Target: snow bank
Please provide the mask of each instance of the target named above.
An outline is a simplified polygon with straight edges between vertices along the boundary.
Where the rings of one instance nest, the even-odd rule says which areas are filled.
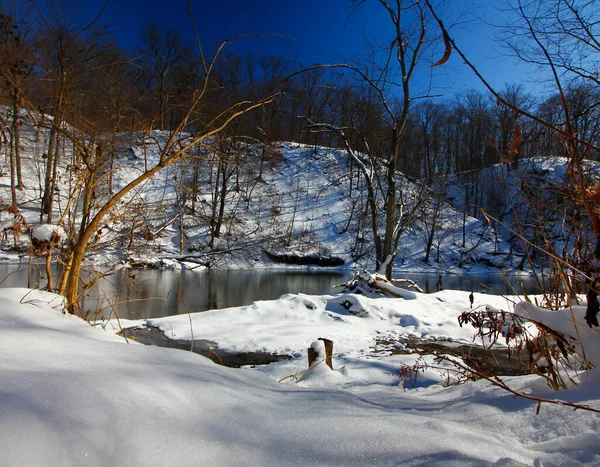
[[[404,392],[400,388],[378,385],[310,388],[297,384],[280,384],[252,369],[230,369],[217,366],[201,356],[187,352],[139,345],[61,313],[56,296],[18,289],[0,289],[0,417],[3,433],[0,437],[0,460],[3,465],[254,465],[259,466],[308,465],[575,465],[600,463],[596,415],[555,406],[544,406],[539,416],[535,416],[535,404],[509,395],[483,382],[448,388],[437,387]],[[511,380],[520,390],[537,391],[544,388],[536,376]],[[588,391],[567,394],[589,404],[597,404],[597,385]],[[240,323],[229,322],[231,330]]]
[[[435,294],[410,293],[413,298],[409,300],[378,295],[368,296],[351,293],[319,296],[299,294],[287,294],[276,300],[258,301],[245,306],[131,322],[128,327],[147,325],[162,331],[168,338],[178,340],[204,339],[217,342],[220,348],[233,352],[264,352],[288,356],[292,358],[258,369],[278,382],[282,378],[291,383],[296,379],[287,377],[306,370],[308,349],[315,339],[322,337],[334,341],[333,368],[347,378],[343,384],[363,385],[380,384],[395,386],[402,385],[397,370],[402,366],[413,366],[418,356],[408,346],[409,342],[444,342],[448,345],[473,343],[474,328],[459,325],[458,316],[469,307],[469,293],[456,291],[442,291]],[[432,355],[423,357],[423,361],[432,367],[417,376],[416,387],[423,387],[444,382],[448,376],[446,371],[438,370]],[[512,306],[509,298],[474,293],[474,306],[490,303],[499,308],[507,309]],[[310,384],[316,383],[316,378],[311,378]]]

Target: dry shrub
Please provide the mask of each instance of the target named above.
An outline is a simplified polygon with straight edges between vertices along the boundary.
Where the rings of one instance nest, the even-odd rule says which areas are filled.
[[[515,352],[528,358],[531,372],[542,376],[552,388],[556,390],[567,387],[575,382],[568,376],[568,370],[572,370],[579,363],[585,362],[576,352],[574,343],[570,339],[540,323],[502,310],[487,306],[483,309],[463,312],[458,319],[461,326],[468,324],[476,329],[475,338],[481,338],[484,343],[490,347],[502,340],[507,345],[509,354]]]
[[[20,212],[18,208],[10,204],[3,208],[0,212],[5,211],[9,213],[13,217],[13,221],[11,225],[4,228],[1,233],[5,240],[9,231],[13,233],[13,237],[14,247],[16,250],[18,247],[18,243],[22,234],[27,232],[30,227],[25,218]]]
[[[270,163],[272,167],[276,167],[280,165],[283,160],[284,156],[283,152],[270,145],[266,145],[264,149],[265,156],[265,160]]]
[[[587,196],[588,194],[590,200],[593,204],[593,206],[596,211],[600,210],[600,181],[598,181],[593,185],[589,186],[587,189]]]
[[[416,385],[419,374],[424,372],[427,366],[420,355],[413,365],[401,365],[397,371],[400,381],[403,390],[410,389],[414,389]]]

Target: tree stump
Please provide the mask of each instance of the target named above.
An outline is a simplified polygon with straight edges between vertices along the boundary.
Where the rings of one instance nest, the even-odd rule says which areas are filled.
[[[315,361],[318,360],[317,363],[324,359],[327,365],[333,370],[332,358],[333,352],[333,346],[334,342],[332,340],[324,338],[319,338],[318,340],[323,342],[325,349],[325,356],[321,355],[312,345],[308,349],[308,363],[309,369]]]

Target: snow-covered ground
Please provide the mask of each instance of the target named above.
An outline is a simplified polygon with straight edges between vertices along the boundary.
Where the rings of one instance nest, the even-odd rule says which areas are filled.
[[[109,324],[114,330],[122,327],[147,326],[161,330],[169,339],[180,340],[204,339],[216,342],[221,349],[233,352],[262,352],[292,356],[292,360],[284,360],[259,369],[276,380],[302,371],[306,366],[308,346],[317,338],[327,338],[334,342],[333,367],[341,370],[345,377],[342,384],[356,385],[378,383],[395,386],[402,385],[397,373],[399,366],[413,366],[420,356],[407,347],[407,341],[472,343],[474,332],[472,328],[459,326],[458,316],[469,307],[468,292],[443,291],[435,294],[413,294],[408,299],[385,297],[371,297],[349,293],[319,296],[288,294],[276,300],[258,301],[246,306],[138,321],[118,322],[111,320]],[[448,375],[435,369],[429,369],[417,376],[416,387],[444,381]],[[511,305],[509,298],[481,295],[480,299],[498,308],[508,309]],[[437,368],[430,355],[423,360]]]
[[[193,330],[195,338],[211,335],[231,345],[290,351],[295,360],[261,369],[228,369],[190,352],[147,346],[125,340],[99,325],[93,327],[76,317],[62,314],[62,300],[55,295],[24,289],[0,289],[0,464],[5,465],[382,465],[600,465],[599,420],[597,414],[544,403],[536,416],[537,403],[516,397],[482,380],[446,388],[430,369],[417,389],[403,390],[395,373],[400,363],[383,354],[375,355],[368,351],[377,335],[403,334],[470,340],[469,330],[457,327],[455,313],[469,307],[467,296],[456,292],[406,295],[404,299],[356,297],[346,310],[339,297],[290,295],[272,302],[257,302],[249,307],[157,320],[152,323],[181,337]],[[539,376],[503,378],[515,389],[534,395],[565,400],[600,408],[598,380],[583,372],[580,386],[554,394]],[[305,350],[317,336],[335,339],[334,372],[321,365],[301,376],[278,382],[279,376],[306,368]],[[473,305],[509,306],[505,299],[476,294]],[[523,311],[539,313],[531,304]]]

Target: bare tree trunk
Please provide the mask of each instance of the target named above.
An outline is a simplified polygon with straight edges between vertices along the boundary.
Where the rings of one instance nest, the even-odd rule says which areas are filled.
[[[219,205],[219,209],[216,221],[214,237],[218,238],[220,236],[220,232],[224,215],[225,205],[227,193],[227,179],[228,181],[227,172],[227,166],[225,163],[221,175],[222,179],[221,184],[220,196]]]
[[[261,156],[260,158],[259,173],[257,177],[258,181],[263,181],[263,169],[265,157],[266,149],[266,138],[263,137],[263,142],[261,150]]]
[[[64,84],[61,80],[59,95],[56,101],[53,116],[53,121],[50,136],[47,155],[45,180],[44,187],[44,191],[42,199],[42,208],[39,221],[43,221],[44,213],[47,217],[47,222],[52,223],[52,212],[56,179],[56,169],[58,161],[55,161],[59,154],[59,129],[62,124],[62,108],[64,97]]]
[[[396,255],[394,247],[394,234],[396,223],[396,170],[399,147],[399,128],[395,128],[392,141],[392,154],[387,163],[387,190],[384,204],[385,214],[385,229],[384,242],[382,254],[378,268],[384,264],[387,264],[385,274],[387,279],[391,281],[393,265]]]
[[[179,219],[179,237],[180,235],[179,244],[179,253],[182,254],[184,250],[185,242],[185,227],[184,223],[185,213],[185,199],[180,206]]]
[[[195,213],[196,206],[196,202],[198,195],[199,173],[199,163],[198,158],[194,158],[192,162],[193,162],[193,175],[192,179],[191,202],[191,213]]]
[[[430,259],[430,254],[434,239],[438,216],[440,210],[440,206],[441,202],[435,202],[434,212],[432,218],[431,229],[428,236],[426,248],[426,254],[424,260],[428,264]],[[439,245],[438,248],[438,255],[436,261],[439,259]]]
[[[209,220],[210,234],[209,247],[212,248],[214,247],[214,241],[216,237],[216,225],[217,211],[218,197],[220,193],[219,186],[220,188],[220,182],[221,160],[218,161],[217,168],[217,173],[215,177],[215,185],[212,197],[211,215]],[[212,177],[212,168],[211,170],[211,179]]]
[[[16,182],[16,152],[17,154],[19,144],[17,135],[18,129],[18,123],[17,125],[18,117],[17,113],[18,109],[15,99],[13,110],[13,118],[10,135],[10,146],[9,153],[11,178],[10,176],[11,198],[11,207],[16,213],[17,207]]]
[[[54,291],[53,290],[53,279],[51,267],[51,260],[52,256],[51,251],[52,251],[50,247],[48,247],[46,254],[45,266],[45,270],[47,278],[47,284],[46,289],[50,292]]]
[[[13,116],[12,129],[14,137],[14,161],[16,168],[17,184],[16,188],[20,190],[24,188],[22,176],[20,141],[21,122],[20,115],[20,111],[21,107],[20,102],[20,91],[15,89],[15,95],[13,99]]]
[[[40,214],[40,222],[43,222],[44,215],[51,213],[52,208],[52,204],[51,200],[52,192],[51,176],[52,172],[52,160],[55,155],[55,149],[57,134],[57,130],[53,127],[51,130],[48,148],[46,155],[46,169],[44,183],[44,192],[42,196],[42,208]]]

